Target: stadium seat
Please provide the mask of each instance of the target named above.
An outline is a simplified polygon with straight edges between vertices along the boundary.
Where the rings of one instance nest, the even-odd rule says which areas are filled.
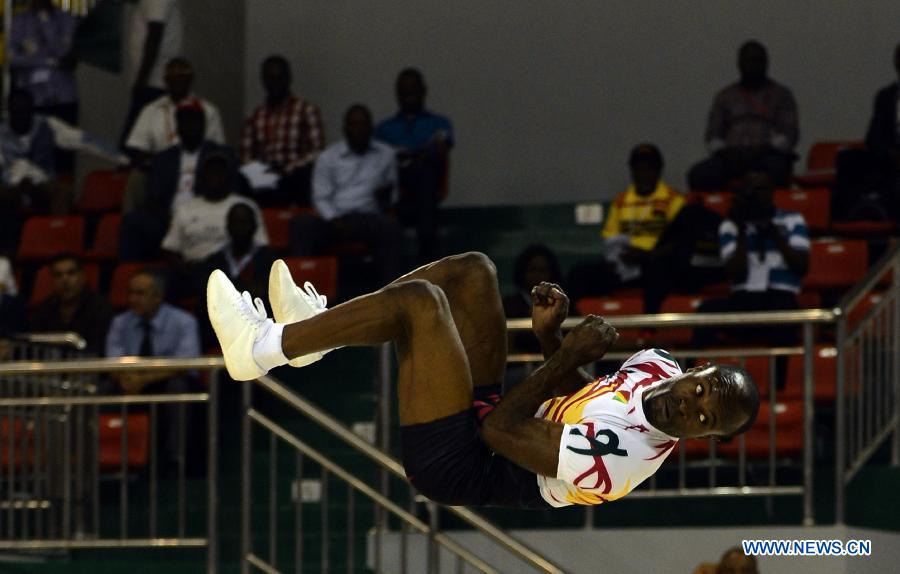
[[[892,221],[850,221],[846,222],[833,222],[831,226],[832,231],[839,236],[850,237],[877,238],[888,236],[897,231],[898,227],[896,222]]]
[[[810,148],[807,158],[806,172],[794,177],[795,183],[802,187],[816,187],[829,186],[834,183],[837,154],[846,149],[860,149],[864,147],[864,141],[822,141],[816,143]]]
[[[28,304],[30,306],[36,305],[53,293],[54,286],[52,276],[49,265],[44,265],[39,270],[36,276]],[[84,263],[85,279],[90,288],[96,292],[99,292],[100,276],[100,270],[98,265],[94,263]]]
[[[884,297],[884,293],[878,292],[874,292],[867,295],[856,304],[848,313],[846,327],[849,332],[861,322],[873,307],[881,302]]]
[[[130,280],[138,271],[148,268],[163,268],[166,264],[159,262],[134,262],[132,263],[120,263],[114,270],[109,290],[109,301],[114,309],[123,309],[128,307],[129,287]]]
[[[661,328],[653,335],[652,339],[655,345],[663,347],[686,347],[690,345],[693,331],[692,328],[678,327],[680,328]],[[706,297],[699,295],[671,295],[664,300],[659,310],[663,313],[695,313]]]
[[[729,211],[732,203],[734,194],[731,192],[698,192],[699,195],[705,207],[715,212],[724,218],[727,217]]]
[[[813,369],[814,377],[814,397],[816,402],[823,403],[833,403],[836,397],[837,357],[837,351],[834,346],[817,345],[815,349]],[[804,384],[804,356],[793,356],[788,359],[787,380],[783,395],[784,399],[802,399]]]
[[[107,213],[102,216],[99,223],[95,234],[92,248],[84,252],[84,257],[88,259],[102,261],[112,261],[118,259],[119,245],[119,237],[122,215],[118,213]]]
[[[333,300],[337,296],[338,265],[336,257],[327,256],[323,257],[288,257],[284,259],[291,272],[296,283],[302,286],[307,280],[314,285],[318,292]]]
[[[784,210],[798,212],[802,214],[810,231],[818,233],[826,231],[829,227],[830,221],[830,206],[831,202],[830,191],[826,188],[810,188],[808,189],[779,189],[775,191],[774,202],[777,207]]]
[[[779,400],[775,405],[776,434],[775,451],[778,458],[799,456],[803,449],[803,404],[801,400]],[[769,422],[772,408],[769,400],[761,401],[757,419],[745,436],[746,454],[748,459],[766,459],[769,455]],[[725,456],[732,458],[737,458],[739,454],[739,441],[737,438],[727,443],[721,443],[718,450]]]
[[[817,240],[812,242],[810,256],[809,270],[803,281],[804,288],[823,290],[835,290],[848,288],[863,278],[866,274],[868,267],[868,247],[866,242],[862,240]]]
[[[99,418],[99,465],[102,472],[114,472],[121,469],[121,445],[123,421],[120,414],[101,414]],[[127,449],[126,462],[129,469],[143,468],[148,464],[150,435],[149,430],[149,416],[145,413],[133,413],[127,415],[126,421],[127,443]]]
[[[271,248],[277,251],[282,251],[288,248],[290,243],[290,222],[297,215],[304,213],[313,213],[312,208],[301,208],[293,207],[291,208],[266,208],[261,211],[263,220],[269,239],[269,244]]]
[[[26,221],[22,231],[17,257],[21,261],[37,261],[50,259],[63,252],[81,252],[84,246],[85,230],[85,222],[83,216],[33,216]]]
[[[600,297],[592,297],[580,299],[575,305],[577,312],[581,315],[595,314],[603,317],[621,315],[635,315],[644,313],[644,306],[643,297],[638,293],[626,293]],[[617,329],[622,340],[632,340],[640,338],[642,331],[635,329]]]
[[[123,171],[94,171],[86,175],[83,183],[80,197],[76,205],[76,210],[83,213],[96,213],[121,210],[125,191],[130,173]]]
[[[17,469],[23,466],[34,466],[35,454],[34,425],[27,422],[20,417],[15,417],[10,429],[10,418],[4,417],[0,420],[0,459],[0,468],[7,470],[12,462],[13,468]],[[26,455],[23,461],[23,445]],[[12,445],[12,453],[10,448]]]

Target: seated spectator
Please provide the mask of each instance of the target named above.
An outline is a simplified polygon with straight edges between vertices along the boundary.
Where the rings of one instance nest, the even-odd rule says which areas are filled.
[[[841,151],[837,159],[837,179],[835,187],[833,212],[835,219],[850,220],[900,220],[900,113],[898,103],[900,99],[900,82],[895,81],[883,88],[877,93],[866,136],[866,148],[862,150],[853,149]],[[894,50],[894,67],[900,77],[900,43]]]
[[[366,106],[354,105],[347,110],[344,117],[344,140],[331,145],[317,159],[313,180],[313,203],[318,216],[303,214],[296,217],[291,224],[292,248],[295,254],[302,256],[318,255],[335,243],[361,241],[367,244],[373,250],[379,277],[383,284],[391,281],[399,275],[402,231],[399,225],[386,211],[396,184],[396,162],[393,150],[388,146],[372,139],[372,116]]]
[[[170,357],[191,358],[200,356],[200,342],[197,321],[189,313],[165,303],[166,282],[161,273],[154,270],[144,270],[137,273],[131,280],[129,288],[129,310],[118,315],[113,319],[105,345],[107,357],[139,356],[144,357]],[[197,384],[193,376],[183,369],[174,371],[120,372],[112,374],[122,393],[131,395],[140,394],[190,393]],[[159,411],[159,446],[163,468],[177,468],[181,432],[188,438],[189,418],[185,429],[181,427],[179,417],[180,404],[162,405]]]
[[[726,551],[722,556],[715,572],[717,574],[759,574],[756,557],[752,555],[746,555],[741,547],[735,547]]]
[[[120,140],[124,143],[139,113],[145,105],[165,94],[163,77],[165,64],[182,53],[183,23],[179,0],[137,0],[133,9],[128,32],[128,53],[133,80],[129,110]]]
[[[165,81],[167,93],[145,105],[139,114],[124,144],[126,149],[132,156],[138,165],[147,166],[152,156],[178,143],[179,136],[175,117],[178,106],[183,103],[187,103],[201,106],[205,115],[205,138],[218,144],[224,144],[224,135],[221,118],[218,109],[211,103],[193,95],[191,90],[194,78],[193,66],[186,59],[178,57],[168,61],[165,70]]]
[[[605,262],[575,265],[569,276],[568,287],[573,301],[588,296],[604,295],[622,287],[641,286],[645,288],[645,312],[657,313],[664,295],[660,290],[665,283],[659,280],[667,265],[666,256],[656,251],[657,243],[668,225],[680,211],[684,203],[683,196],[662,181],[663,158],[658,148],[651,144],[641,144],[632,149],[629,160],[632,184],[613,201],[602,232],[604,239]]]
[[[427,89],[422,73],[414,68],[406,68],[398,76],[396,82],[396,97],[400,109],[396,114],[379,123],[375,133],[377,139],[391,145],[396,149],[399,166],[400,197],[397,206],[397,212],[404,224],[415,227],[418,237],[420,260],[433,261],[437,248],[437,207],[440,201],[443,184],[447,175],[449,152],[455,143],[452,123],[445,117],[424,108]]]
[[[752,165],[764,170],[777,187],[790,186],[792,166],[797,156],[794,151],[799,135],[797,106],[791,91],[767,77],[768,57],[765,47],[757,41],[748,41],[740,48],[738,62],[740,81],[723,89],[716,97],[709,115],[705,138],[711,157],[693,166],[687,176],[691,190],[720,190],[728,188],[732,180],[743,177]]]
[[[41,211],[62,214],[68,211],[71,201],[71,190],[56,180],[55,147],[86,152],[120,165],[127,163],[126,158],[98,139],[56,118],[35,114],[33,98],[27,91],[12,90],[8,98],[8,119],[0,127],[0,212],[17,214],[22,207],[29,206]]]
[[[722,222],[719,232],[722,259],[726,273],[731,283],[731,296],[726,299],[705,301],[699,308],[698,312],[744,312],[798,309],[796,294],[800,291],[801,281],[808,268],[810,243],[806,224],[801,214],[777,209],[773,203],[774,188],[768,174],[763,171],[752,171],[745,177],[745,186],[735,198],[728,219]],[[764,336],[766,343],[772,346],[790,346],[796,342],[796,330],[783,328],[753,327],[732,328],[728,331],[743,341]],[[720,330],[704,328],[694,331],[694,346],[699,348],[712,347]],[[783,381],[785,362],[779,361],[779,381]]]
[[[325,147],[324,132],[319,108],[291,92],[291,68],[284,56],[274,55],[267,58],[261,66],[261,77],[266,96],[265,102],[258,106],[244,122],[240,154],[242,163],[259,204],[265,206],[310,205],[311,177],[315,157]]]
[[[24,307],[18,293],[16,282],[11,263],[5,256],[0,256],[0,338],[6,335],[18,332],[24,329],[25,322]]]
[[[210,273],[218,268],[227,274],[237,289],[259,294],[265,303],[269,304],[267,299],[269,271],[276,258],[275,254],[268,246],[257,243],[255,238],[260,225],[256,212],[247,203],[236,203],[228,210],[226,227],[228,236],[228,244],[207,258],[195,280],[196,286],[195,291],[203,298],[205,294],[205,284]],[[203,341],[213,345],[217,344],[208,317],[203,326]],[[198,307],[205,309],[205,304]]]
[[[87,284],[82,262],[77,256],[71,253],[57,255],[50,263],[50,269],[54,285],[54,293],[39,303],[32,313],[27,328],[33,332],[75,332],[85,339],[88,352],[102,353],[112,316],[112,309],[105,299],[92,291]]]
[[[235,204],[242,203],[247,205],[252,209],[258,220],[261,220],[259,209],[253,201],[235,193],[237,177],[230,155],[219,152],[215,152],[208,155],[200,166],[195,189],[196,196],[182,204],[173,214],[170,225],[161,246],[171,257],[174,263],[181,265],[185,263],[199,263],[227,245],[229,240],[226,227],[227,214]],[[264,226],[259,226],[253,238],[258,245],[268,245],[268,238]]]
[[[37,112],[44,115],[56,117],[71,125],[78,125],[77,89],[74,72],[77,60],[72,50],[78,19],[69,12],[56,8],[51,0],[32,0],[28,9],[13,16],[8,44],[13,87],[28,91],[33,95]],[[57,151],[57,169],[70,174],[73,168],[72,153]]]
[[[175,115],[179,142],[153,157],[148,173],[146,189],[141,208],[124,215],[120,239],[120,259],[125,260],[148,260],[156,257],[173,212],[177,211],[179,207],[195,197],[194,190],[198,167],[206,158],[215,153],[230,156],[233,166],[237,163],[230,149],[206,139],[206,117],[203,108],[195,100],[180,103]]]
[[[505,313],[508,318],[532,318],[532,301],[531,292],[532,288],[543,282],[558,284],[562,283],[562,270],[555,254],[550,248],[539,244],[534,244],[527,247],[517,255],[514,265],[514,277],[516,292],[503,298],[503,305]],[[541,353],[541,347],[532,332],[509,332],[509,353]]]

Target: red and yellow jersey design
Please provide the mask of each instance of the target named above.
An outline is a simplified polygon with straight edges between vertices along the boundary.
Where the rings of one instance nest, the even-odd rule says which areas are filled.
[[[643,413],[641,398],[646,389],[682,372],[677,363],[666,351],[652,349],[638,352],[626,361],[618,372],[600,378],[570,395],[550,399],[541,406],[535,416],[564,424],[556,478],[538,477],[541,494],[550,505],[558,507],[574,504],[596,505],[623,497],[656,471],[677,442],[676,438],[667,435],[651,426]]]

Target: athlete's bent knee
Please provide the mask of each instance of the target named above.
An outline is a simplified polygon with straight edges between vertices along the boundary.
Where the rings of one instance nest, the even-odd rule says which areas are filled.
[[[449,305],[443,291],[437,286],[426,280],[413,280],[395,285],[390,288],[396,299],[396,304],[403,315],[410,321],[420,320],[426,318],[436,318],[446,316],[449,312]]]

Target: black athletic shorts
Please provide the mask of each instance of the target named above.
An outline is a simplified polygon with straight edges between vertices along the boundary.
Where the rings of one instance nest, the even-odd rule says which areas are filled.
[[[431,422],[401,427],[402,459],[409,480],[420,493],[432,500],[447,505],[519,507],[530,508],[550,508],[540,494],[535,474],[520,467],[503,457],[492,452],[481,440],[478,430],[479,424],[501,399],[500,386],[494,387],[477,387],[472,408]]]

